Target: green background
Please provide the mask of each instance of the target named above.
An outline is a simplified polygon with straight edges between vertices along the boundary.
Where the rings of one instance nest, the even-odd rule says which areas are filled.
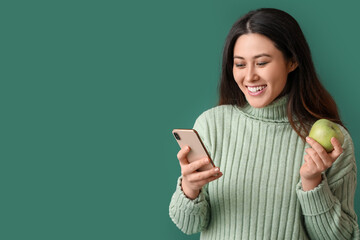
[[[141,1],[78,1],[0,1],[1,45],[1,69],[0,94],[1,110],[0,215],[0,239],[199,239],[199,234],[188,236],[181,233],[168,217],[168,207],[180,170],[176,156],[178,147],[170,132],[174,128],[191,128],[197,116],[217,103],[217,85],[220,73],[221,54],[225,38],[233,22],[250,10],[262,7],[274,7],[287,11],[298,20],[308,40],[320,78],[338,103],[342,117],[352,136],[355,146],[358,166],[360,166],[360,110],[359,77],[360,33],[358,29],[358,11],[360,4],[356,1],[171,1],[167,0]],[[360,188],[358,183],[355,211],[360,216]]]

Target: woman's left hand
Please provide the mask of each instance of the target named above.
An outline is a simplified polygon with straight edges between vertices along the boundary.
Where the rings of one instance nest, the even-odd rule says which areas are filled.
[[[302,183],[302,187],[304,191],[312,190],[314,188],[319,185],[322,180],[321,173],[331,167],[335,160],[342,154],[343,150],[339,141],[334,137],[330,140],[334,148],[333,152],[327,153],[326,151],[320,144],[313,139],[309,137],[306,138],[307,143],[312,147],[304,150],[307,154],[303,157],[305,162],[300,169],[300,174]]]

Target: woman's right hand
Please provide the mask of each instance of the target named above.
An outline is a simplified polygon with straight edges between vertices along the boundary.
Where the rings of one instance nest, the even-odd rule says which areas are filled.
[[[190,147],[185,146],[178,152],[177,157],[179,160],[181,169],[182,177],[182,181],[181,185],[184,193],[188,198],[193,199],[197,198],[199,194],[202,187],[208,183],[215,180],[219,178],[223,175],[220,171],[218,167],[215,167],[209,170],[199,172],[198,169],[204,166],[210,162],[209,158],[204,158],[188,163],[187,156],[190,151]]]

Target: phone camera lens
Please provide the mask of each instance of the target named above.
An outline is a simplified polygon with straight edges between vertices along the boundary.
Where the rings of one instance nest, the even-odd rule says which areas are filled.
[[[174,135],[177,140],[180,140],[180,137],[175,131]]]

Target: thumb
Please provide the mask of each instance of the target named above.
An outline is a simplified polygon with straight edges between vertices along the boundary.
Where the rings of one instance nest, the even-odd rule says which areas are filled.
[[[332,137],[331,140],[332,146],[333,144],[334,150],[329,154],[334,160],[336,159],[343,153],[343,149],[339,141],[334,137]]]

